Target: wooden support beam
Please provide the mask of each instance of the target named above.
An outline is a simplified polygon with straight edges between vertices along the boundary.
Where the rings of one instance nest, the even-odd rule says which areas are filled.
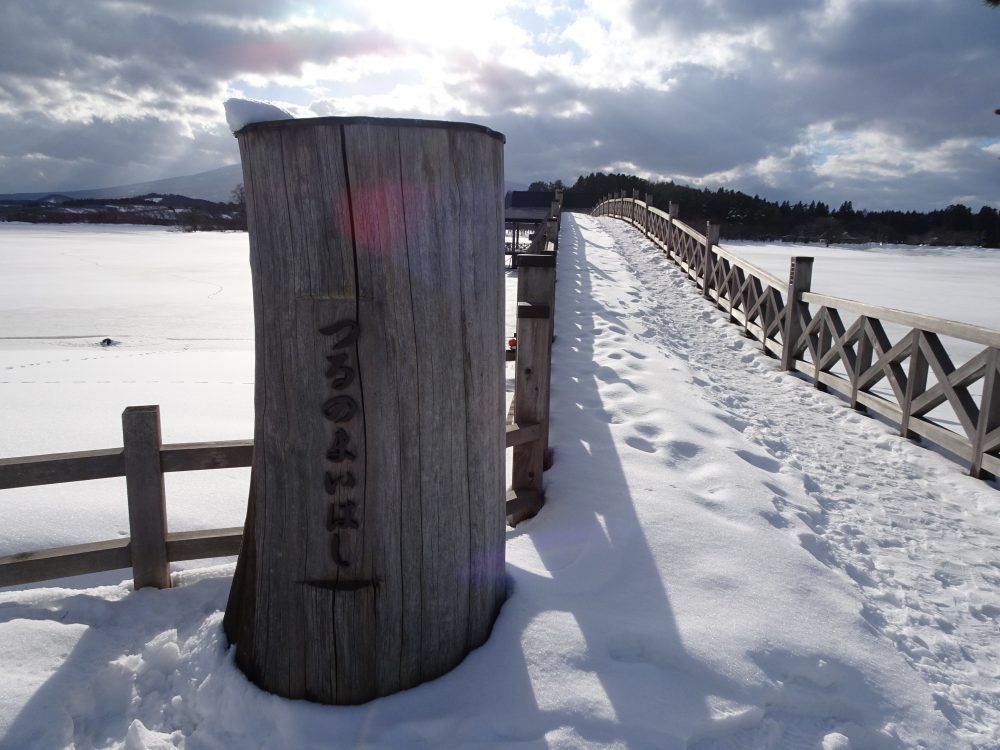
[[[124,449],[124,463],[128,500],[132,564],[135,590],[149,585],[163,589],[170,586],[169,566],[166,549],[166,536],[167,528],[164,484],[160,461],[161,439],[159,406],[133,406],[125,409],[122,416]]]
[[[94,450],[0,459],[0,489],[6,489],[122,476],[124,472],[122,448]]]
[[[983,462],[989,434],[1000,427],[1000,349],[990,348],[986,356],[986,367],[984,375],[982,399],[980,405],[976,434],[973,443],[972,460],[969,473],[976,478],[991,478],[992,473],[983,470]]]
[[[720,233],[720,225],[707,222],[705,240],[702,253],[702,272],[703,280],[702,293],[704,298],[711,299],[710,293],[713,287],[713,271],[715,259],[713,249],[713,245],[718,244]]]
[[[167,556],[170,561],[180,561],[219,557],[233,556],[238,555],[243,535],[243,527],[232,527],[228,528],[167,533],[166,538],[166,544]]]
[[[202,470],[224,468],[247,467],[251,466],[253,454],[253,439],[241,440],[170,444],[163,445],[161,451],[161,468],[163,472]]]
[[[20,553],[0,557],[0,587],[20,585],[40,581],[126,568],[130,567],[131,559],[128,537],[112,540],[50,549],[41,551]]]
[[[671,201],[668,205],[668,212],[665,243],[665,247],[664,251],[670,256],[678,251],[675,240],[675,221],[678,217],[679,213],[679,204]]]
[[[541,438],[543,433],[541,424],[519,424],[515,422],[507,424],[506,429],[506,447],[510,448],[532,442]]]
[[[506,512],[510,525],[514,526],[521,521],[535,516],[544,505],[544,497],[537,492],[530,490],[511,490],[507,492],[506,503]]]
[[[905,384],[905,394],[901,404],[900,429],[900,436],[910,439],[918,439],[917,435],[910,429],[910,422],[915,399],[925,392],[929,369],[929,363],[920,344],[923,332],[915,329],[910,335],[910,350],[909,369]]]
[[[802,293],[810,291],[811,287],[813,264],[813,257],[791,257],[788,286],[786,296],[784,323],[782,334],[783,347],[782,351],[781,366],[783,370],[790,371],[794,369],[794,364],[801,350],[797,346],[802,330],[803,310],[805,306],[801,299]]]
[[[512,461],[512,492],[534,492],[539,501],[529,506],[534,509],[530,515],[522,511],[508,514],[507,523],[513,525],[533,515],[544,501],[543,486],[543,474],[548,443],[548,425],[551,355],[553,327],[551,307],[554,302],[555,266],[536,265],[520,268],[518,281],[517,328],[518,350],[515,371],[515,386],[513,406],[515,424],[536,424],[540,433],[538,439],[514,446]]]

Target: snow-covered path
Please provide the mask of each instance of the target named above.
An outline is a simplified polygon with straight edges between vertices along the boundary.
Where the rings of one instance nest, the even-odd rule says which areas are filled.
[[[750,469],[771,473],[772,506],[766,520],[794,536],[818,561],[850,578],[857,585],[863,616],[873,629],[892,642],[933,689],[936,706],[964,738],[991,746],[1000,745],[1000,499],[996,490],[964,475],[960,466],[896,436],[884,425],[855,413],[831,395],[818,393],[807,382],[781,373],[776,361],[762,355],[756,342],[743,338],[640,233],[618,221],[578,216],[577,229],[593,244],[607,235],[638,284],[619,300],[614,312],[644,327],[638,336],[685,362],[703,397],[758,449],[745,457]]]

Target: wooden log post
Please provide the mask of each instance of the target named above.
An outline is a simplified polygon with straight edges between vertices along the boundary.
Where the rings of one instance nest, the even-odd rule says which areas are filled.
[[[710,300],[713,280],[714,264],[715,255],[712,246],[718,244],[720,233],[720,225],[707,222],[706,227],[705,243],[703,249],[703,261],[702,265],[703,281],[703,297]]]
[[[514,509],[506,520],[512,526],[536,514],[544,503],[543,474],[547,461],[548,447],[551,356],[555,281],[555,257],[550,254],[540,254],[533,256],[521,256],[527,262],[518,269],[517,333],[518,346],[513,407],[515,422],[519,424],[538,424],[542,426],[539,440],[513,447],[511,493],[508,497]]]
[[[782,345],[781,368],[786,371],[795,370],[795,361],[800,350],[797,345],[802,332],[802,324],[805,306],[801,298],[803,293],[811,291],[813,257],[791,257],[790,262],[789,280],[786,295],[782,333]]]
[[[166,544],[167,526],[164,483],[160,457],[161,437],[159,406],[128,406],[122,414],[124,471],[126,480],[130,533],[129,545],[135,589],[150,586],[158,588],[170,588],[170,578]]]
[[[651,229],[650,231],[652,217],[651,206],[651,198],[650,194],[646,193],[645,196],[644,229],[644,234],[648,239],[651,235]]]
[[[250,124],[237,133],[245,180],[256,332],[255,447],[246,530],[224,624],[239,666],[259,687],[284,697],[354,705],[413,686],[447,672],[487,639],[505,596],[505,445],[503,365],[503,136],[478,125],[410,120],[331,117]]]

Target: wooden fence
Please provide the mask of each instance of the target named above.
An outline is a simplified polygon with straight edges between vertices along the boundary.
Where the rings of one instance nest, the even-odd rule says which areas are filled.
[[[130,536],[104,541],[0,556],[0,587],[132,567],[135,589],[143,586],[170,587],[169,562],[238,555],[242,538],[243,526],[173,533],[168,531],[163,473],[252,466],[253,440],[175,444],[162,444],[159,406],[132,406],[122,413],[124,447],[23,457],[0,458],[0,490],[125,476]],[[529,252],[518,255],[517,338],[514,397],[506,424],[506,447],[513,449],[513,481],[506,500],[507,522],[513,525],[536,514],[544,502],[542,475],[548,453],[549,394],[554,305],[555,264],[558,241],[560,203],[553,204],[550,218],[537,233]]]
[[[760,269],[719,245],[719,226],[709,223],[703,235],[677,219],[678,205],[672,203],[665,212],[640,199],[635,190],[630,198],[623,192],[600,201],[592,214],[622,219],[639,229],[681,269],[708,300],[727,313],[731,322],[742,327],[747,336],[758,341],[766,353],[780,359],[783,370],[803,373],[821,390],[831,389],[845,397],[853,409],[875,412],[896,424],[902,436],[930,441],[968,463],[971,475],[983,479],[1000,475],[1000,331],[815,293],[811,289],[813,257],[792,258],[787,281]],[[957,367],[948,351],[970,346],[983,349]],[[934,413],[942,407],[953,410],[954,419]],[[945,426],[951,420],[958,430]]]

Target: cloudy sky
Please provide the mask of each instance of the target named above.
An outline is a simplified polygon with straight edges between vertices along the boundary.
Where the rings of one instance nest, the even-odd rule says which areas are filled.
[[[302,116],[366,114],[481,122],[506,134],[507,179],[519,182],[559,178],[567,182],[592,171],[621,171],[713,188],[724,185],[778,200],[854,201],[855,207],[925,209],[956,203],[1000,205],[1000,59],[1000,11],[975,0],[611,0],[334,0],[0,0],[0,192],[91,188],[193,173],[238,161],[237,144],[224,123],[223,100],[235,96],[275,100]]]

